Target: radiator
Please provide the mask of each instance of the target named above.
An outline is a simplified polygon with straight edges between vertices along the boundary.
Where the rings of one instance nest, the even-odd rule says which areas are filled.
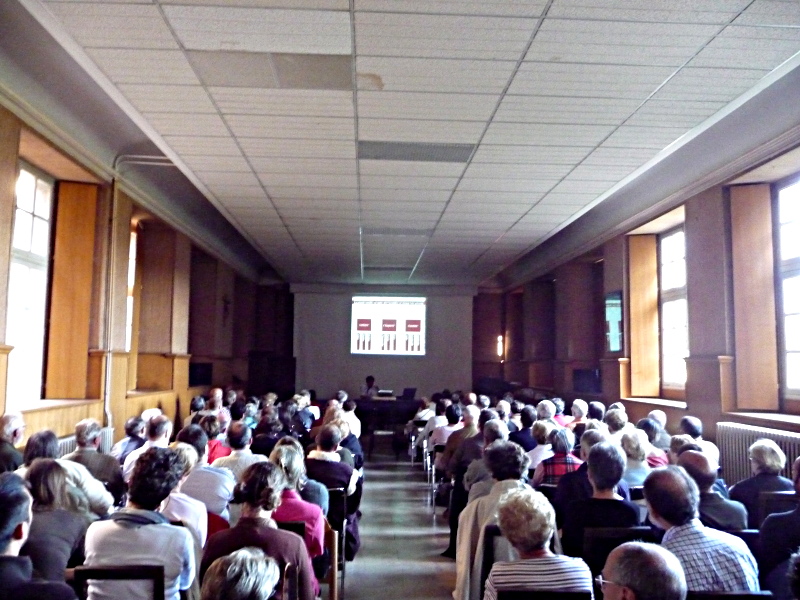
[[[113,445],[114,429],[110,427],[104,427],[101,431],[101,442],[99,447],[99,451],[106,454],[109,453]],[[59,455],[63,456],[74,451],[77,447],[75,435],[70,435],[70,436],[59,438]]]
[[[800,456],[800,434],[774,429],[729,422],[721,422],[717,424],[716,442],[720,450],[720,461],[723,468],[723,475],[727,484],[731,485],[752,475],[748,452],[749,446],[759,439],[767,438],[775,441],[787,456],[787,462],[784,470],[781,474],[791,479],[791,469],[792,463],[796,457]]]

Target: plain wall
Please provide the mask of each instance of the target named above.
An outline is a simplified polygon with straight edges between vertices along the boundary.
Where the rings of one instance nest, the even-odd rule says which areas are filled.
[[[376,294],[372,291],[338,286],[326,291],[323,286],[291,286],[294,295],[295,317],[294,351],[297,362],[297,388],[315,389],[319,397],[328,397],[341,388],[357,397],[362,383],[367,375],[373,375],[380,388],[394,390],[399,396],[405,387],[417,387],[417,397],[431,394],[444,388],[470,390],[472,383],[472,329],[473,293],[468,290],[443,290],[404,286],[403,295],[425,296],[427,300],[427,326],[426,353],[425,357],[356,355],[350,353],[351,298],[355,294]]]

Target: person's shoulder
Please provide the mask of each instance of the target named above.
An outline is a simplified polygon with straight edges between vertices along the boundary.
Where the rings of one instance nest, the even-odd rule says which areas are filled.
[[[63,582],[41,581],[31,581],[10,591],[14,592],[12,596],[15,600],[78,600],[75,592],[70,586]]]

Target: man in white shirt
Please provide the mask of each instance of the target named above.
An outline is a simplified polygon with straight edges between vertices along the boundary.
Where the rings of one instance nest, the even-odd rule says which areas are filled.
[[[341,404],[344,412],[343,417],[350,427],[350,431],[356,438],[360,438],[362,430],[362,425],[360,419],[355,415],[356,403],[354,400],[348,398]]]
[[[147,441],[139,448],[130,453],[125,460],[123,467],[123,477],[126,482],[129,482],[136,462],[141,455],[147,450],[152,447],[156,447],[163,448],[167,447],[172,431],[172,422],[164,415],[160,415],[150,419],[147,425]]]
[[[208,437],[199,425],[191,425],[182,429],[177,436],[177,441],[192,445],[198,453],[198,463],[180,484],[179,491],[204,503],[209,512],[216,514],[227,520],[230,520],[229,503],[232,498],[236,480],[233,474],[229,469],[212,467],[207,465],[207,457]]]
[[[238,421],[231,424],[228,429],[227,436],[227,442],[232,451],[230,455],[218,458],[211,464],[211,467],[218,468],[228,468],[233,474],[237,482],[241,481],[243,472],[250,466],[258,462],[263,462],[268,460],[266,456],[259,454],[253,454],[250,448],[252,441],[252,430],[242,421]]]

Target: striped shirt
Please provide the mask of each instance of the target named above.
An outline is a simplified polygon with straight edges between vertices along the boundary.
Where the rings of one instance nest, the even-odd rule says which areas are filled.
[[[661,545],[676,555],[684,569],[688,590],[695,591],[733,592],[738,591],[759,591],[758,569],[755,559],[743,540],[733,535],[703,526],[699,519],[695,518],[687,524],[670,528],[664,536]]]
[[[546,591],[565,591],[572,592],[593,591],[592,573],[583,559],[557,555],[551,555],[539,558],[527,559],[511,562],[498,562],[494,564],[487,580],[483,600],[497,600],[497,590]]]

